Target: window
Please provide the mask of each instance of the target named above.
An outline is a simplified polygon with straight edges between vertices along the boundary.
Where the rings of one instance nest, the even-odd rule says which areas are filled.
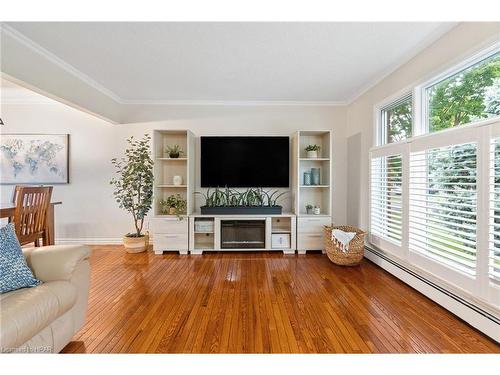
[[[405,89],[406,95],[399,95],[397,100],[390,99],[375,107],[376,146],[370,150],[370,173],[369,241],[371,245],[424,273],[428,273],[466,292],[471,296],[495,307],[500,307],[500,42],[478,57],[447,75],[441,75],[429,83]]]
[[[387,144],[402,141],[412,136],[412,96],[408,95],[382,108],[380,112],[380,133],[381,131],[380,140],[381,140],[380,144]]]
[[[497,282],[500,282],[500,138],[497,139],[493,140],[491,145],[490,174],[490,209],[489,232],[489,277]]]
[[[493,55],[434,84],[426,89],[428,120],[429,132],[433,132],[500,115],[500,51]]]
[[[454,268],[475,275],[476,261],[476,225],[477,187],[476,182],[477,164],[476,160],[477,146],[474,142],[465,144],[449,146],[411,153],[410,158],[410,189],[409,240],[410,250],[418,251]]]
[[[385,156],[372,159],[371,170],[371,222],[372,234],[386,240],[391,241],[400,246],[402,238],[402,158],[400,154],[398,155]]]

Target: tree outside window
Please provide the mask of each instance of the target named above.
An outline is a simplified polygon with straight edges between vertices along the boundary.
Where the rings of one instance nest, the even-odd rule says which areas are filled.
[[[500,52],[488,58],[443,80],[427,89],[429,114],[429,133],[449,128],[500,115]]]
[[[412,99],[411,95],[401,99],[394,103],[382,109],[381,114],[381,122],[383,129],[383,144],[398,142],[406,139],[412,137]]]

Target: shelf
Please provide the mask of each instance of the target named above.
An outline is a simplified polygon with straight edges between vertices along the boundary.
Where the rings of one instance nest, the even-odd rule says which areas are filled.
[[[328,161],[331,159],[327,158],[301,158],[298,160],[303,161]]]
[[[179,185],[163,184],[161,185],[156,185],[157,188],[185,188],[188,186],[186,185]]]
[[[270,233],[275,234],[291,234],[291,230],[272,230],[272,232]]]
[[[214,234],[214,232],[212,231],[195,231],[194,234]]]
[[[329,185],[300,185],[301,188],[329,188]]]
[[[161,157],[157,157],[156,160],[165,161],[186,161],[189,159],[185,158],[175,158]]]
[[[324,214],[325,213],[317,214],[311,214],[301,213],[297,216],[302,217],[329,217],[332,215]]]

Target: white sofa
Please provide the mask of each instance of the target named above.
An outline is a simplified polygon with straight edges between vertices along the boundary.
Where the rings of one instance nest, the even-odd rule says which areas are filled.
[[[14,352],[29,353],[33,352],[56,353],[62,350],[71,340],[73,336],[84,324],[87,309],[90,278],[90,267],[88,259],[90,255],[90,248],[80,245],[58,245],[42,247],[23,249],[26,261],[36,277],[44,282],[40,285],[32,288],[25,288],[6,293],[0,295],[0,352]]]

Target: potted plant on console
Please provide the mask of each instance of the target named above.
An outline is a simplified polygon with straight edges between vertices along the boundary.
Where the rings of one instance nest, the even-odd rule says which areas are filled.
[[[144,220],[147,214],[151,210],[153,199],[153,161],[151,157],[150,144],[151,139],[149,135],[145,134],[141,140],[136,140],[131,136],[127,141],[129,146],[125,151],[125,156],[120,159],[114,158],[111,161],[116,170],[116,176],[111,179],[110,184],[114,186],[114,197],[120,208],[122,208],[133,216],[135,228],[135,232],[126,234],[123,238],[125,250],[130,253],[136,253],[145,251],[149,243],[149,235],[143,233]]]
[[[180,221],[184,218],[180,215],[186,214],[187,202],[179,193],[174,195],[170,195],[166,200],[159,200],[159,206],[160,204],[162,214],[169,215],[176,215]]]
[[[320,146],[315,144],[313,145],[308,145],[305,149],[305,150],[307,153],[307,158],[318,158],[318,153],[320,150]]]
[[[202,214],[222,215],[227,214],[239,215],[242,214],[282,214],[282,206],[277,204],[278,200],[284,195],[289,192],[286,191],[280,193],[278,190],[270,191],[266,191],[261,188],[249,188],[244,191],[237,191],[227,187],[222,189],[218,187],[216,188],[208,188],[206,193],[195,192],[198,194],[202,194],[205,200],[205,205],[200,207]]]

